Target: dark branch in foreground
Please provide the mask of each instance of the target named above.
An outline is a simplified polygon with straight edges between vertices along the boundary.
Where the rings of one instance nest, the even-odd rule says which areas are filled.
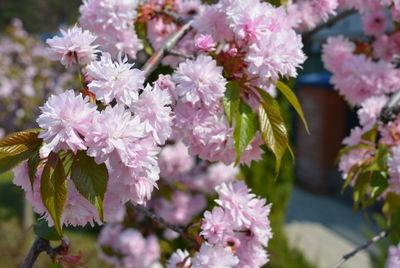
[[[25,258],[21,266],[21,268],[31,268],[37,259],[39,255],[43,252],[45,252],[53,259],[54,259],[57,253],[55,249],[54,249],[50,246],[50,242],[48,240],[38,237],[34,242],[29,252]]]
[[[190,242],[197,250],[199,246],[197,242],[185,232],[184,228],[181,227],[175,224],[169,222],[162,218],[162,217],[158,216],[143,206],[141,205],[136,205],[129,203],[128,206],[139,212],[143,214],[152,220],[158,223],[162,226],[172,230],[176,232],[189,242]]]
[[[306,32],[302,35],[303,37],[303,42],[305,43],[309,41],[313,35],[314,35],[318,32],[324,29],[329,28],[333,26],[339,21],[350,16],[351,15],[355,14],[357,12],[354,10],[347,10],[338,14],[338,15],[319,25],[312,30],[308,32]]]
[[[148,78],[152,72],[156,69],[161,62],[165,55],[167,55],[185,35],[186,33],[190,31],[192,26],[193,20],[191,19],[188,21],[183,25],[181,27],[178,31],[171,35],[167,40],[150,58],[145,64],[143,68],[143,71],[146,78]]]
[[[400,104],[399,106],[400,100],[400,91],[397,92],[391,96],[388,102],[383,108],[379,117],[379,120],[385,124],[395,120],[400,112]]]
[[[341,260],[335,265],[334,264],[333,268],[338,268],[342,265],[348,260],[354,256],[359,252],[366,249],[374,243],[375,243],[381,239],[387,237],[388,235],[392,230],[392,228],[390,228],[386,230],[375,236],[364,244],[356,248],[356,249],[349,253],[343,256]]]

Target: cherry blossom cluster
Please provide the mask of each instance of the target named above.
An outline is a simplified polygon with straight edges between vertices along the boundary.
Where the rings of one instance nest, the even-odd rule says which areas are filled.
[[[0,139],[7,133],[25,128],[33,127],[32,121],[34,121],[37,115],[37,106],[41,105],[47,96],[51,93],[61,92],[66,87],[73,83],[73,72],[65,70],[48,59],[46,53],[46,47],[44,42],[29,34],[24,29],[22,23],[19,19],[14,19],[0,38],[0,64],[2,67],[0,71],[0,104],[2,111],[0,115]]]
[[[381,168],[386,172],[388,177],[387,181],[388,187],[387,191],[379,193],[383,196],[388,192],[400,194],[400,178],[398,168],[399,161],[398,150],[399,141],[398,137],[399,129],[399,117],[391,122],[381,122],[380,117],[384,109],[388,104],[390,96],[400,90],[400,71],[397,67],[398,47],[397,43],[398,31],[385,32],[389,28],[393,28],[393,24],[397,19],[395,12],[397,5],[391,1],[341,1],[341,7],[355,9],[361,13],[365,34],[373,37],[369,42],[353,40],[343,36],[330,37],[324,46],[322,58],[326,69],[333,73],[331,81],[334,86],[349,104],[358,108],[357,113],[360,125],[354,128],[349,136],[342,142],[349,150],[340,156],[339,169],[345,179],[361,173],[356,166],[368,165],[377,158],[378,151],[384,150],[388,156],[382,157],[384,164]],[[368,138],[368,133],[375,133],[379,133],[375,139]],[[385,10],[388,6],[391,10],[392,16],[387,16]],[[356,180],[352,180],[352,185],[356,184]]]
[[[259,198],[252,194],[243,181],[239,181],[234,183],[224,183],[216,187],[218,198],[215,202],[218,204],[212,211],[205,211],[200,233],[205,240],[196,254],[192,258],[187,251],[178,250],[170,257],[169,261],[168,268],[186,267],[198,268],[203,267],[260,267],[264,265],[268,262],[268,256],[264,249],[272,235],[268,216],[270,212],[271,206],[266,204],[266,200]]]
[[[135,229],[131,228],[124,228],[124,226],[120,224],[111,224],[105,226],[102,230],[98,238],[99,254],[100,258],[108,263],[112,264],[115,267],[129,267],[133,268],[137,267],[148,268],[161,268],[162,266],[159,261],[160,255],[160,249],[157,237],[154,234],[147,237],[143,237],[142,233]]]

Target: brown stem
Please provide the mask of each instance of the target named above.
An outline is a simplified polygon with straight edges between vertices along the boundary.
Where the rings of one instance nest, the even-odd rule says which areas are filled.
[[[50,242],[47,240],[39,237],[37,238],[36,238],[30,250],[24,260],[21,266],[21,268],[31,268],[36,261],[39,255],[43,252],[47,252],[48,255],[53,259],[54,259],[56,255],[56,251],[50,246]]]
[[[356,248],[356,249],[349,253],[343,256],[341,260],[335,265],[334,264],[333,268],[338,268],[346,262],[346,261],[354,256],[361,251],[366,249],[374,243],[375,243],[381,239],[387,237],[392,230],[392,228],[390,228],[386,230],[375,236],[369,240],[364,244]]]
[[[176,232],[189,242],[197,249],[199,248],[199,244],[191,237],[185,232],[185,229],[175,224],[171,223],[167,221],[163,218],[157,215],[143,206],[141,205],[135,205],[131,203],[128,203],[128,206],[143,214],[147,217],[163,226]]]
[[[167,40],[148,60],[145,64],[143,68],[143,71],[146,78],[147,79],[151,74],[158,66],[161,62],[165,55],[174,48],[179,41],[183,38],[186,33],[190,31],[192,26],[193,21],[194,20],[190,19],[183,25],[181,27],[178,31],[171,35]]]

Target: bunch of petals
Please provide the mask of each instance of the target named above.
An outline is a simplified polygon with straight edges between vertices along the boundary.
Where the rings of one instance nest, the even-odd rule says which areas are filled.
[[[172,145],[168,145],[164,146],[161,152],[159,157],[160,175],[164,178],[170,179],[171,178],[175,178],[179,175],[185,174],[190,171],[193,167],[195,162],[193,156],[189,155],[188,148],[185,144],[180,141]]]
[[[331,81],[339,92],[352,105],[359,105],[366,99],[372,96],[377,96],[397,91],[400,84],[400,75],[398,70],[392,64],[382,61],[375,62],[363,55],[354,55],[350,53],[350,49],[354,47],[344,37],[331,37],[323,48],[323,60],[326,68],[333,73]]]
[[[378,37],[376,39],[373,43],[373,54],[375,58],[378,58],[384,60],[388,62],[398,61],[398,59],[400,55],[400,46],[398,45],[400,42],[400,33],[395,33],[391,35],[384,35],[386,34],[381,35]]]
[[[174,23],[164,23],[163,19],[161,17],[157,17],[147,21],[147,37],[150,42],[150,43],[155,50],[159,49],[160,47],[168,38],[173,33],[177,30],[177,25]]]
[[[339,3],[339,8],[350,9],[355,9],[362,13],[381,9],[385,5],[387,5],[387,0],[340,0]]]
[[[88,148],[87,154],[94,157],[97,163],[101,163],[106,162],[109,172],[111,183],[118,184],[121,188],[120,197],[122,202],[130,200],[135,202],[142,203],[149,198],[149,194],[158,179],[159,169],[157,161],[157,156],[159,149],[154,139],[145,132],[145,126],[140,120],[140,116],[132,116],[130,111],[125,109],[122,105],[117,105],[113,107],[108,107],[95,118],[90,132],[85,137],[85,142]]]
[[[96,36],[86,30],[83,31],[81,28],[75,25],[71,28],[65,31],[61,30],[62,37],[56,36],[50,39],[46,39],[46,43],[51,47],[48,49],[49,55],[51,59],[60,61],[63,65],[68,66],[77,61],[80,64],[84,65],[90,63],[95,57],[95,53],[100,51],[96,49],[99,46],[91,44],[96,40]]]
[[[197,194],[193,195],[189,193],[180,191],[175,191],[172,196],[171,200],[169,200],[162,198],[155,200],[153,204],[154,209],[157,215],[160,216],[169,222],[184,226],[190,223],[191,220],[197,215],[204,210],[207,204],[206,200],[203,194]]]
[[[352,150],[346,154],[341,157],[339,163],[339,170],[342,174],[342,179],[346,179],[352,167],[360,162],[370,155],[370,153],[369,149],[365,148],[358,148]]]
[[[43,139],[45,143],[44,147],[49,151],[57,152],[61,150],[70,150],[75,153],[79,150],[84,150],[87,148],[83,139],[90,131],[94,119],[98,114],[96,105],[89,103],[88,97],[83,98],[81,94],[77,95],[76,96],[72,89],[58,95],[52,95],[42,107],[40,107],[41,113],[37,120],[37,122],[40,128],[45,129],[38,136]]]
[[[141,94],[138,101],[134,102],[131,107],[131,109],[136,115],[140,117],[141,122],[144,126],[146,132],[151,134],[157,144],[163,145],[172,133],[172,119],[173,121],[172,111],[170,106],[172,103],[169,92],[165,91],[160,88],[156,85],[152,88],[149,86],[146,87]]]
[[[292,29],[293,27],[296,31],[301,32],[308,31],[316,27],[318,23],[322,21],[322,20],[326,21],[330,15],[335,15],[336,13],[335,9],[337,8],[338,4],[337,0],[300,0],[295,2],[291,1],[288,2],[287,11],[287,18]]]
[[[231,248],[227,247],[223,247],[218,245],[212,245],[207,243],[203,243],[199,251],[195,255],[192,260],[192,268],[215,268],[213,267],[226,268],[237,267],[239,260],[232,252]]]
[[[203,104],[208,107],[219,101],[223,96],[225,89],[226,80],[222,75],[222,67],[217,66],[215,61],[209,56],[203,55],[199,55],[196,60],[187,60],[179,65],[172,77],[174,81],[177,85],[176,90],[177,95],[181,98],[181,101],[190,103],[197,106]]]
[[[240,41],[254,42],[258,40],[267,32],[275,32],[281,30],[281,24],[283,23],[280,19],[284,18],[277,10],[281,9],[276,8],[269,3],[261,2],[258,0],[245,1],[241,0],[224,0],[226,1],[221,1],[222,7],[226,9],[227,19],[226,23],[230,26],[236,37]]]
[[[389,176],[390,176],[389,181],[389,191],[399,194],[400,194],[400,146],[395,146],[391,148],[391,155],[388,159],[387,161]]]
[[[377,119],[380,114],[382,109],[388,101],[388,98],[386,95],[371,97],[361,103],[361,107],[357,112],[358,117],[361,125],[363,126],[364,130],[368,130],[372,128],[375,124],[377,121]]]
[[[388,257],[386,261],[386,265],[385,268],[395,268],[400,267],[400,245],[396,246],[390,246],[389,248]]]
[[[232,41],[234,37],[234,33],[227,23],[226,5],[219,3],[212,5],[205,5],[201,12],[194,18],[193,25],[194,28],[198,33],[211,35],[216,42],[223,42]]]
[[[123,225],[117,224],[119,225],[108,225],[103,228],[99,236],[98,242],[99,248],[99,257],[103,260],[117,267],[138,268],[136,267],[151,268],[158,268],[162,267],[158,261],[160,257],[160,250],[158,240],[156,236],[152,235],[145,237],[136,229],[124,229]]]
[[[134,102],[138,100],[139,92],[142,89],[145,78],[141,70],[133,68],[133,64],[129,64],[126,58],[122,59],[120,56],[118,61],[113,61],[109,53],[103,53],[103,54],[99,61],[93,61],[87,68],[87,78],[90,82],[88,85],[89,90],[95,94],[97,99],[109,104],[114,98],[119,103],[129,106]]]
[[[137,15],[136,8],[139,2],[136,0],[85,0],[83,4],[80,8],[81,15],[79,21],[83,28],[87,29],[94,33],[99,37],[98,42],[101,46],[102,50],[110,53],[113,55],[117,55],[121,51],[127,54],[132,58],[136,58],[136,52],[143,48],[143,47],[135,32],[134,21]]]
[[[167,268],[190,268],[191,266],[191,259],[188,251],[187,250],[183,250],[179,249],[172,254],[168,260],[167,264]]]
[[[362,135],[363,135],[365,131],[361,128],[357,126],[352,129],[350,135],[344,139],[342,143],[346,146],[348,147],[352,146],[357,145],[362,142],[361,141]]]
[[[269,31],[262,35],[258,41],[250,46],[246,59],[249,65],[248,70],[250,74],[260,77],[261,81],[266,82],[270,79],[278,80],[280,76],[291,77],[296,77],[297,73],[296,69],[306,60],[306,57],[302,50],[303,46],[300,35],[296,34],[294,30],[288,29],[283,31],[273,32]]]
[[[76,226],[84,226],[88,223],[93,226],[95,222],[101,225],[96,208],[76,190],[74,183],[67,177],[68,189],[67,202],[66,202],[61,220],[62,224]],[[16,185],[21,187],[26,193],[26,198],[33,207],[35,212],[43,216],[47,221],[50,227],[54,224],[50,216],[42,202],[40,191],[42,168],[38,169],[33,184],[33,189],[32,189],[28,172],[28,165],[26,161],[13,170],[15,176],[13,182]],[[113,206],[107,205],[114,200],[110,199],[109,193],[106,193],[104,205],[104,217],[106,221],[120,219],[121,210],[121,205],[114,202]]]
[[[232,248],[235,256],[240,260],[236,267],[260,267],[268,262],[268,257],[264,249],[272,235],[270,224],[268,217],[272,205],[266,205],[266,200],[259,198],[252,194],[243,181],[239,181],[234,183],[222,184],[215,188],[220,198],[215,201],[219,206],[215,207],[211,212],[205,212],[203,222],[201,227],[202,229],[201,235],[211,244],[223,248]]]
[[[385,9],[381,9],[379,10],[373,10],[362,14],[362,20],[364,28],[364,31],[366,35],[372,35],[378,37],[384,33],[387,25]]]
[[[226,165],[220,162],[209,165],[206,168],[199,165],[194,168],[192,172],[179,177],[177,179],[190,189],[207,193],[214,194],[215,192],[215,187],[223,183],[227,183],[232,182],[236,180],[239,173],[239,169],[232,164],[230,165]]]

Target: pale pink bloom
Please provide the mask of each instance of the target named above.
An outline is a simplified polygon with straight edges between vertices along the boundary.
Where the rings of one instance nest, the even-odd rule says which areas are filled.
[[[395,268],[400,267],[400,245],[396,246],[390,246],[389,248],[388,259],[387,259],[385,268]]]
[[[190,221],[206,207],[206,200],[204,195],[200,194],[192,195],[188,193],[180,191],[175,191],[170,201],[164,198],[157,200],[155,206],[155,213],[170,222],[184,226],[190,223]]]
[[[357,164],[361,161],[365,159],[369,154],[369,150],[365,148],[361,148],[357,149],[354,149],[349,152],[341,157],[339,163],[339,170],[342,174],[342,179],[346,179],[349,174],[349,173],[353,166]]]
[[[371,129],[375,123],[376,123],[379,116],[383,107],[385,106],[388,101],[388,98],[386,95],[371,97],[361,103],[361,107],[357,112],[360,122],[364,129],[365,130]]]
[[[228,232],[229,232],[235,227],[232,223],[233,221],[229,214],[229,211],[227,215],[223,208],[217,206],[213,208],[212,212],[206,211],[204,214],[204,219],[203,217],[201,228],[202,230],[200,234],[209,242],[214,244],[219,243],[223,243],[226,236]]]
[[[59,60],[63,65],[68,66],[76,62],[76,58],[79,64],[85,65],[91,62],[95,57],[95,53],[99,52],[99,50],[95,49],[99,46],[91,44],[96,40],[96,36],[86,30],[83,31],[81,28],[75,25],[71,28],[65,31],[61,30],[62,37],[56,36],[51,39],[47,39],[46,43],[51,47],[48,49],[50,57],[54,60]]]
[[[252,161],[258,161],[262,159],[262,154],[265,152],[259,147],[264,144],[264,142],[261,136],[260,132],[257,132],[248,146],[241,156],[240,159],[240,163],[250,166]]]
[[[154,86],[156,86],[160,88],[160,89],[168,92],[170,96],[170,99],[174,105],[177,99],[178,98],[176,93],[175,84],[172,80],[171,76],[170,75],[166,75],[160,74],[158,78],[155,82]]]
[[[206,5],[200,14],[195,17],[193,24],[194,29],[199,33],[205,34],[209,34],[213,37],[216,42],[221,42],[228,41],[232,40],[234,35],[232,30],[226,22],[226,12],[225,8],[220,4],[213,5]]]
[[[338,6],[338,0],[312,0],[312,6],[314,10],[322,20],[326,21],[328,19],[329,15],[336,15],[336,10]]]
[[[197,49],[201,51],[206,52],[214,51],[215,49],[216,44],[212,36],[208,34],[204,35],[205,34],[199,34],[195,36],[195,45]]]
[[[62,217],[62,223],[65,225],[80,226],[84,226],[88,223],[93,227],[95,223],[101,224],[99,218],[98,213],[94,205],[91,203],[77,191],[73,182],[69,178],[67,182],[68,184],[68,198],[66,203],[64,209]]]
[[[239,168],[234,166],[233,164],[229,165],[226,165],[222,163],[216,163],[211,165],[207,168],[206,182],[205,180],[204,184],[205,188],[206,191],[211,193],[215,191],[215,187],[220,184],[224,183],[233,182],[236,178],[239,173]]]
[[[211,245],[207,243],[203,243],[200,249],[193,258],[192,268],[231,268],[235,267],[239,262],[238,258],[232,254],[232,250],[228,247],[224,248],[220,246],[216,245]]]
[[[134,21],[137,15],[136,9],[139,2],[135,0],[85,0],[80,8],[81,15],[79,21],[83,28],[87,29],[99,36],[97,42],[101,45],[101,49],[110,53],[114,56],[121,52],[127,53],[131,58],[135,59],[137,51],[143,48],[141,43],[136,34],[134,26]]]
[[[251,241],[246,241],[241,243],[241,245],[237,250],[236,255],[240,260],[240,264],[239,262],[238,268],[257,267],[264,267],[266,263],[268,263],[269,260],[268,255],[265,249],[261,246]]]
[[[226,80],[222,75],[222,67],[217,66],[215,61],[209,56],[201,55],[195,60],[187,60],[179,65],[179,66],[173,75],[174,82],[177,83],[176,91],[181,100],[190,103],[199,105],[203,102],[206,106],[210,106],[220,100],[225,91]]]
[[[386,20],[386,16],[384,8],[379,10],[374,10],[370,12],[364,13],[362,15],[362,20],[365,34],[368,35],[379,36],[384,33],[385,30],[387,25]]]
[[[132,151],[131,143],[135,142],[139,139],[145,137],[144,127],[137,116],[133,117],[130,112],[121,105],[118,105],[114,107],[108,107],[95,118],[89,134],[85,137],[86,143],[89,147],[88,152],[89,155],[96,158],[97,163],[104,163],[108,158],[117,153],[122,161],[128,165],[128,155],[136,156],[136,152]]]
[[[33,186],[30,181],[28,167],[28,163],[29,162],[25,161],[19,165],[12,170],[14,174],[13,183],[16,185],[21,187],[25,192],[32,191],[33,187]]]
[[[317,24],[321,21],[321,17],[319,15],[315,10],[313,6],[313,2],[309,0],[300,0],[293,3],[292,1],[288,2],[286,22],[288,27],[294,29],[299,32],[308,31],[316,27]]]
[[[260,39],[262,35],[268,31],[275,32],[280,30],[280,23],[274,20],[274,19],[278,18],[274,12],[275,8],[271,4],[263,2],[263,3],[257,0],[252,0],[250,1],[242,1],[238,3],[230,3],[227,7],[227,22],[236,36],[240,40],[245,40],[253,42]]]
[[[358,127],[354,127],[351,131],[350,135],[344,139],[342,143],[347,146],[353,146],[357,145],[361,143],[361,138],[365,131],[362,128]]]
[[[118,61],[113,61],[109,53],[104,53],[99,61],[95,61],[90,64],[87,69],[87,75],[89,80],[91,81],[88,85],[89,90],[95,94],[97,99],[105,102],[106,103],[110,103],[114,98],[119,103],[129,106],[134,102],[138,100],[139,90],[142,89],[145,78],[141,70],[133,68],[133,64],[129,64],[126,58],[122,59],[121,56]]]
[[[98,242],[100,247],[100,258],[118,267],[123,267],[134,268],[138,267],[149,268],[153,268],[158,267],[158,261],[160,257],[160,250],[157,237],[152,235],[146,238],[138,231],[130,228],[124,230],[122,225],[107,225],[101,231]],[[104,248],[108,248],[107,252],[105,252]]]
[[[190,154],[199,156],[200,158],[211,161],[221,161],[226,164],[230,164],[235,161],[235,151],[232,136],[233,130],[228,124],[227,120],[221,107],[217,107],[217,111],[210,111],[206,109],[196,109],[189,103],[180,103],[175,108],[174,137],[180,138],[189,148]]]
[[[175,251],[168,260],[167,264],[167,268],[190,268],[191,266],[191,259],[188,251],[187,250],[183,250],[179,249]]]
[[[125,215],[125,206],[124,206],[121,201],[120,194],[117,190],[119,188],[114,186],[116,185],[112,183],[107,184],[107,190],[105,194],[103,203],[104,217],[104,221],[110,223],[114,223],[121,222],[123,219]]]
[[[373,53],[374,57],[382,59],[386,61],[390,62],[398,60],[398,58],[400,54],[400,33],[395,33],[391,35],[385,35],[385,34],[378,36],[374,42],[373,43]]]
[[[132,104],[131,109],[134,113],[136,115],[140,117],[140,120],[143,124],[146,132],[151,133],[154,139],[158,144],[163,145],[170,135],[171,135],[172,130],[171,128],[173,116],[172,118],[171,101],[170,96],[168,92],[161,90],[157,85],[152,88],[148,85],[143,91],[140,96],[138,100]]]
[[[238,181],[234,183],[223,183],[215,188],[220,198],[215,201],[215,202],[222,207],[231,214],[234,222],[237,226],[244,225],[250,225],[251,221],[249,217],[248,218],[250,211],[246,209],[249,207],[251,200],[255,198],[255,195],[250,193],[250,191],[247,187],[243,181]]]
[[[177,142],[176,144],[172,145],[166,145],[162,150],[159,157],[159,164],[162,177],[167,178],[174,178],[178,175],[184,174],[190,171],[194,165],[194,157],[189,154],[187,146],[181,142]]]
[[[291,77],[297,77],[297,68],[305,61],[306,57],[302,50],[303,46],[300,35],[298,35],[292,30],[285,30],[276,33],[268,32],[261,36],[259,42],[250,46],[248,56],[247,54],[246,61],[250,64],[248,69],[251,74],[260,77],[261,81],[266,82],[270,79],[278,80],[280,76]]]
[[[88,96],[84,100],[81,94],[75,95],[74,90],[69,90],[58,95],[52,95],[42,107],[40,107],[41,113],[37,120],[39,126],[45,130],[39,134],[39,137],[44,139],[45,145],[50,151],[58,152],[60,150],[71,150],[75,153],[79,150],[84,150],[87,148],[82,137],[86,137],[94,119],[98,114],[96,105],[88,102]]]
[[[343,62],[352,57],[352,54],[355,49],[355,44],[350,41],[350,40],[343,36],[335,36],[333,37],[329,37],[326,42],[323,46],[323,50],[322,59],[326,68],[332,72],[337,72],[340,68],[342,66]]]

